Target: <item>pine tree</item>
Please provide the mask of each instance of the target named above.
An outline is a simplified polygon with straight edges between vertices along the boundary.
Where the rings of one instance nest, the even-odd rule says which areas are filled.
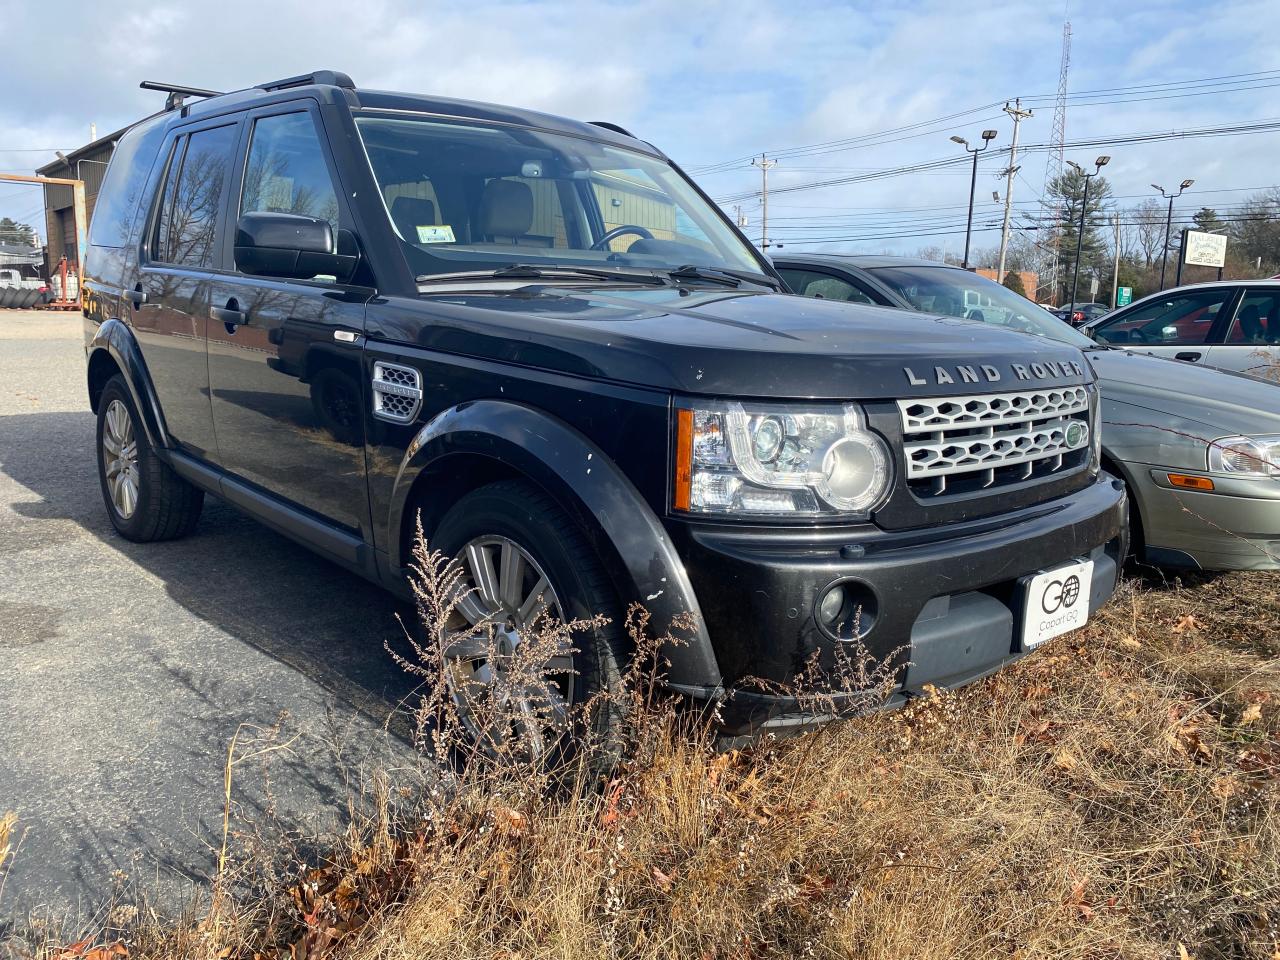
[[[1061,201],[1059,217],[1054,225],[1058,244],[1059,282],[1057,302],[1063,303],[1070,299],[1085,182],[1085,174],[1069,166],[1064,173],[1054,179],[1050,186],[1050,195]],[[1108,249],[1105,237],[1106,216],[1104,210],[1105,201],[1111,197],[1111,186],[1102,176],[1091,176],[1088,185],[1088,199],[1084,214],[1084,230],[1080,253],[1081,266],[1080,273],[1081,288],[1087,294],[1089,277],[1100,277],[1107,272]]]
[[[0,244],[28,247],[35,247],[35,233],[31,225],[16,222],[8,217],[2,217],[0,221]]]
[[[1024,297],[1027,296],[1024,284],[1020,272],[1016,271],[1007,271],[1002,284],[1011,291]]]

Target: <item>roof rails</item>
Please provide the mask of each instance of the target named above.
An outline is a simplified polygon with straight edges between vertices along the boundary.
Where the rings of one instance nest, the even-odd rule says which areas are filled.
[[[617,124],[607,121],[591,121],[590,124],[618,133],[633,139],[637,139],[634,134]]]
[[[349,75],[341,72],[329,70],[322,70],[257,85],[258,89],[270,91],[280,90],[294,87],[314,84],[335,86],[348,89],[355,89],[355,85]]]
[[[149,81],[143,81],[139,85],[141,89],[160,91],[168,93],[164,109],[168,111],[180,108],[185,97],[192,96],[204,98],[222,96],[222,92],[161,82]]]

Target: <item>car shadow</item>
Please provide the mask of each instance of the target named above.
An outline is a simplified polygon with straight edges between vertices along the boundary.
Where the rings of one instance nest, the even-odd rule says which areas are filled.
[[[36,495],[11,507],[18,515],[42,522],[32,547],[65,534],[65,523],[77,525],[163,583],[168,597],[224,634],[265,653],[314,681],[337,698],[406,739],[411,735],[404,703],[412,696],[417,681],[400,668],[383,647],[388,643],[401,654],[408,651],[396,614],[403,607],[380,588],[314,554],[213,497],[207,497],[198,529],[184,540],[140,545],[121,538],[110,524],[101,497],[94,456],[95,420],[90,413],[59,412],[11,415],[0,418],[0,470]],[[68,571],[71,589],[81,572]]]

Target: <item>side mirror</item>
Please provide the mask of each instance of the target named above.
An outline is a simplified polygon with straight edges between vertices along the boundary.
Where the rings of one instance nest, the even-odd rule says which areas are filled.
[[[250,212],[241,216],[237,224],[234,253],[237,268],[247,274],[262,276],[297,279],[331,276],[339,283],[349,282],[359,264],[360,256],[354,235],[345,230],[338,230],[336,240],[329,222],[323,219],[294,214],[267,212]]]

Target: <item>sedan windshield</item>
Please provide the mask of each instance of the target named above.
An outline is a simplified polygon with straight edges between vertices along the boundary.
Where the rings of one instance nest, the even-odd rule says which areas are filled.
[[[872,274],[922,312],[981,321],[1020,332],[1033,334],[1086,349],[1097,348],[1097,344],[1036,304],[987,278],[961,269],[940,265],[936,266],[906,266],[874,268]]]
[[[356,121],[388,214],[410,266],[420,283],[485,275],[518,265],[522,276],[552,275],[556,268],[577,267],[634,278],[637,271],[666,273],[684,267],[723,272],[731,283],[756,277],[770,283],[753,251],[681,174],[660,157],[587,138],[556,134],[527,127],[366,115]],[[577,279],[591,279],[586,270]]]

